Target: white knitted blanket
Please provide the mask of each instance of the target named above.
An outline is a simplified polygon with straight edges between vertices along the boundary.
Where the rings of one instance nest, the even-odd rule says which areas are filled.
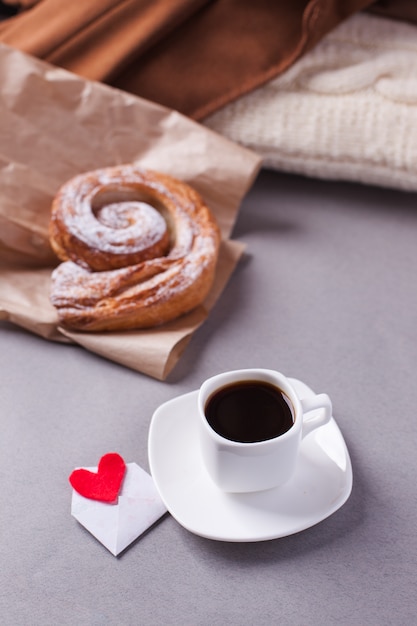
[[[205,120],[207,126],[237,142],[254,150],[264,158],[264,167],[328,179],[341,179],[417,191],[417,26],[360,13],[355,15],[329,34],[314,48],[282,75],[253,92],[228,105]]]

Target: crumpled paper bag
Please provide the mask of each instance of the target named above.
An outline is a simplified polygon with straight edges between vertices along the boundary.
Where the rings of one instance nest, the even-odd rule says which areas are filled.
[[[99,355],[161,380],[172,370],[193,333],[203,322],[227,283],[243,251],[243,245],[229,239],[242,198],[250,187],[261,165],[260,156],[240,147],[177,112],[99,83],[91,82],[4,45],[0,45],[1,94],[0,99],[0,319],[8,320],[47,339],[64,342],[74,342]],[[56,311],[49,301],[50,272],[58,262],[50,247],[47,233],[52,199],[60,185],[78,173],[108,166],[131,162],[170,174],[188,183],[200,193],[217,218],[223,237],[214,286],[203,305],[177,320],[151,330],[96,333],[73,332],[59,326]]]

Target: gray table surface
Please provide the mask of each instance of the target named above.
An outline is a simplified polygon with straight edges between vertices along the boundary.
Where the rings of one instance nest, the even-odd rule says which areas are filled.
[[[84,625],[187,624],[375,625],[415,623],[417,608],[416,386],[417,344],[417,208],[416,195],[346,183],[327,182],[263,171],[245,200],[234,231],[234,238],[247,243],[247,253],[205,325],[197,332],[167,382],[157,381],[105,360],[78,347],[50,343],[6,323],[0,323],[0,488],[0,623],[7,625],[45,624]],[[204,539],[189,532],[168,515],[117,559],[70,516],[71,489],[67,479],[73,467],[94,465],[102,454],[112,449],[148,470],[147,433],[153,412],[163,402],[198,387],[205,378],[223,370],[254,366],[275,368],[331,395],[336,419],[350,451],[354,475],[353,491],[347,503],[328,519],[296,535],[265,542],[229,543]]]

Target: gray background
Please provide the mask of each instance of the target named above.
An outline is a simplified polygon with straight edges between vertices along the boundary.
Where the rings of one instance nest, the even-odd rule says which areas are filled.
[[[247,253],[207,322],[194,337],[167,382],[155,381],[75,347],[50,343],[4,322],[0,324],[0,533],[0,622],[6,624],[127,624],[255,624],[308,625],[408,624],[416,622],[416,476],[417,244],[416,195],[351,184],[312,180],[263,171],[245,200],[234,231],[234,238],[247,243]],[[114,557],[71,517],[69,475],[76,466],[94,465],[103,453],[112,450],[148,469],[147,436],[151,416],[160,403],[198,387],[205,378],[223,370],[255,366],[275,368],[331,395],[335,417],[349,447],[355,480],[350,499],[339,511],[321,523],[297,535],[268,542],[237,544],[211,541],[192,535],[168,515],[119,558]]]

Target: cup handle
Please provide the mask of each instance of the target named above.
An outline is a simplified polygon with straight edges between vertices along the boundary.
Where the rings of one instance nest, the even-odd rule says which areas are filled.
[[[332,415],[332,404],[328,395],[323,393],[324,394],[318,394],[312,397],[301,399],[301,403],[303,410],[303,417],[302,438],[303,438],[315,429],[329,422]],[[308,414],[308,413],[319,410],[321,411],[309,417]]]

